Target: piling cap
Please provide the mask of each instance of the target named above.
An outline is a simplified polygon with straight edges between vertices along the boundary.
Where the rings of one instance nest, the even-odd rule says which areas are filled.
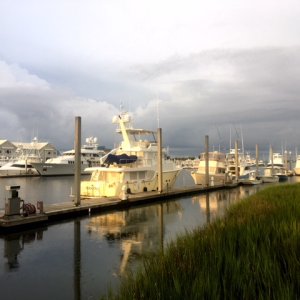
[[[21,186],[17,185],[10,186],[9,185],[4,188],[8,191],[13,190],[18,190],[21,188],[19,187]]]

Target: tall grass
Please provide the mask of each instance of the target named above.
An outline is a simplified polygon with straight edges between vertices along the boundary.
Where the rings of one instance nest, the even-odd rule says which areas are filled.
[[[181,236],[169,245],[163,254],[159,253],[146,258],[140,271],[124,279],[121,284],[120,289],[116,294],[110,293],[106,298],[111,299],[300,299],[300,184],[271,187],[260,192],[250,197],[244,201],[230,208],[225,217],[216,221],[202,229],[198,229]]]

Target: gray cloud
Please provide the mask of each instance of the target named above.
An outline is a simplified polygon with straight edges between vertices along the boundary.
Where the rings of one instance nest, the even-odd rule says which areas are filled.
[[[300,109],[298,96],[300,91],[299,78],[299,47],[291,48],[268,48],[258,49],[206,51],[183,58],[173,58],[158,65],[137,66],[135,75],[143,84],[151,86],[155,89],[163,91],[170,99],[161,103],[160,107],[165,131],[171,132],[167,143],[172,143],[177,146],[185,144],[195,147],[205,133],[210,133],[215,141],[219,139],[220,129],[218,133],[216,128],[222,128],[223,141],[227,137],[229,144],[229,127],[238,128],[242,127],[246,145],[253,149],[256,142],[260,143],[264,149],[271,143],[278,148],[283,144],[293,147],[298,146],[300,141],[296,128],[300,126],[299,115]]]
[[[186,148],[186,154],[191,153],[192,148],[195,155],[203,148],[204,135],[209,134],[212,145],[228,149],[230,127],[232,134],[232,139],[241,138],[241,127],[243,134],[245,147],[252,150],[257,142],[262,149],[267,149],[270,143],[279,152],[284,144],[292,150],[300,145],[299,125],[300,60],[299,47],[290,48],[263,48],[235,50],[215,50],[196,53],[188,56],[174,56],[160,63],[139,65],[123,66],[112,69],[108,72],[97,65],[90,73],[75,67],[62,73],[63,65],[58,69],[36,69],[36,73],[16,65],[11,65],[4,62],[0,63],[0,74],[2,85],[0,89],[0,138],[28,140],[33,137],[33,131],[38,132],[41,139],[48,140],[61,148],[68,148],[73,144],[74,117],[78,115],[82,116],[83,136],[95,135],[100,139],[100,143],[111,147],[118,141],[111,119],[118,111],[121,103],[133,113],[137,127],[156,129],[158,125],[163,128],[164,143],[172,148]]]

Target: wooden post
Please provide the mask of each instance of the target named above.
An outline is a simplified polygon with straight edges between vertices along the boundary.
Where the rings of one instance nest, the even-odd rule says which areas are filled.
[[[209,137],[207,134],[205,137],[205,183],[208,188],[210,186],[209,177]]]
[[[236,181],[240,180],[239,179],[239,162],[238,147],[238,142],[236,139],[235,144],[235,167]]]
[[[273,159],[274,161],[273,157],[273,153],[272,144],[270,147],[270,152],[271,166],[271,176],[275,175],[274,174],[274,163]]]
[[[258,144],[256,144],[256,176],[258,176],[259,175],[258,170],[259,155],[259,151]]]
[[[76,118],[75,116],[75,143],[74,147],[75,151],[75,165],[74,184],[74,193],[75,199],[74,197],[75,206],[80,206],[81,202],[80,201],[80,185],[81,165],[81,117],[77,116]]]
[[[163,189],[163,178],[162,161],[162,129],[160,128],[158,128],[157,135],[157,139],[158,139],[157,143],[158,159],[158,192],[161,193],[162,193]]]

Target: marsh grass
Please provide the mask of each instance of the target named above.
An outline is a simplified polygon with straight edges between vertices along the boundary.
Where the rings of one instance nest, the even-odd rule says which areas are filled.
[[[123,279],[119,290],[116,295],[111,291],[107,299],[300,299],[300,184],[270,187],[248,198],[244,201],[230,208],[225,217],[210,224],[204,228],[200,228],[179,237],[173,242],[168,245],[164,252],[149,256],[144,259],[143,266],[137,273]]]

